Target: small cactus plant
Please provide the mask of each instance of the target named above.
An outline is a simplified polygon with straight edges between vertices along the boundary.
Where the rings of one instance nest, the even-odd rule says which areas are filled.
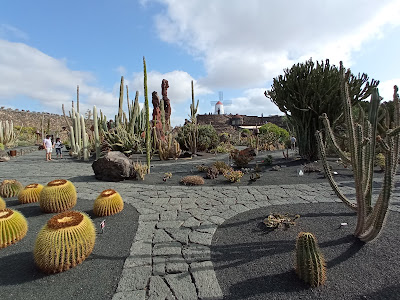
[[[380,153],[376,155],[376,160],[375,158],[376,165],[380,167],[381,171],[384,171],[385,167],[385,157],[383,153]]]
[[[45,273],[56,273],[65,271],[83,262],[89,256],[93,249],[95,244],[96,232],[95,227],[89,216],[84,213],[73,211],[67,211],[53,216],[40,231],[36,239],[34,250],[34,260],[39,269]]]
[[[18,196],[19,192],[23,189],[23,185],[18,181],[13,179],[14,180],[5,180],[1,183],[0,188],[0,196],[4,198],[8,198],[16,196]]]
[[[20,212],[13,210],[5,208],[5,209],[0,210],[0,249],[8,246],[15,243],[23,238],[26,234],[28,229],[28,225],[26,220],[24,216]]]
[[[50,182],[43,188],[40,194],[40,198],[39,203],[40,203],[40,207],[43,212],[56,213],[62,212],[70,209],[76,205],[77,197],[76,190],[74,186],[70,181],[62,179],[58,179]]]
[[[195,175],[191,176],[186,176],[182,178],[180,182],[185,185],[203,185],[204,183],[204,181],[203,177]]]
[[[300,232],[297,238],[296,247],[296,272],[300,279],[301,279],[308,283],[313,287],[323,285],[326,279],[326,266],[324,258],[320,250],[316,239],[312,233],[306,232]]]
[[[4,200],[0,197],[0,210],[2,210],[6,208],[6,204]]]
[[[122,199],[119,193],[112,189],[107,189],[102,192],[97,198],[94,203],[94,206],[93,211],[96,216],[107,216],[115,214],[120,212],[123,210],[124,204]]]
[[[23,204],[29,203],[38,202],[40,197],[40,194],[43,188],[43,185],[36,183],[35,183],[27,185],[19,194],[18,197],[20,203]]]

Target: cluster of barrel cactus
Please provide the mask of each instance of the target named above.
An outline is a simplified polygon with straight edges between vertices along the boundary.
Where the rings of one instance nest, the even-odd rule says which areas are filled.
[[[118,213],[123,210],[124,204],[122,199],[119,193],[112,189],[107,189],[102,192],[96,199],[94,203],[93,213],[97,216],[107,216],[112,215]]]
[[[51,218],[47,223],[40,231],[36,239],[34,250],[34,260],[39,269],[46,273],[58,273],[69,269],[83,262],[90,254],[94,248],[96,236],[96,231],[92,220],[85,213],[74,211],[68,211],[59,214]]]
[[[75,187],[70,181],[63,179],[58,179],[50,182],[43,188],[40,194],[40,200],[39,200],[41,211],[49,213],[54,213],[63,212],[70,209],[76,205],[77,195]]]
[[[0,197],[7,198],[13,197],[18,195],[23,188],[23,186],[19,181],[14,179],[10,180],[5,179],[0,185]]]
[[[18,196],[19,202],[22,204],[37,202],[38,202],[40,198],[40,194],[43,188],[43,185],[37,183],[33,183],[28,185],[22,190],[21,190]]]
[[[28,224],[24,216],[20,212],[6,208],[0,210],[0,248],[4,248],[10,245],[15,243],[20,240],[26,235],[28,228]]]

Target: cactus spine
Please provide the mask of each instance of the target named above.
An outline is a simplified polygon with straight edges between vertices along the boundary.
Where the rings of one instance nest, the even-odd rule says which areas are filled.
[[[334,191],[341,200],[349,207],[357,212],[357,223],[354,235],[364,242],[370,241],[376,238],[382,229],[387,212],[394,182],[394,176],[396,172],[399,160],[400,126],[400,122],[399,118],[400,114],[399,99],[397,92],[397,86],[395,86],[393,99],[394,105],[394,121],[391,128],[387,130],[384,138],[377,135],[378,109],[381,98],[376,87],[372,93],[368,117],[360,123],[356,123],[353,118],[352,107],[352,96],[349,91],[349,87],[347,83],[349,72],[344,73],[343,67],[341,65],[342,79],[342,87],[341,96],[344,104],[345,120],[349,141],[348,145],[350,152],[350,156],[347,156],[339,147],[334,135],[326,114],[323,114],[322,117],[326,131],[327,140],[332,144],[334,149],[344,162],[352,166],[356,190],[356,204],[350,201],[339,188],[334,180],[326,159],[325,147],[322,139],[322,135],[318,130],[316,133],[319,151],[326,175]],[[385,171],[382,187],[375,205],[372,205],[372,184],[373,180],[376,143],[379,143],[385,154]]]
[[[93,106],[93,111],[94,129],[94,136],[95,144],[96,156],[96,160],[100,158],[100,139],[99,134],[98,119],[97,110],[96,106]]]
[[[146,160],[148,169],[148,173],[150,173],[150,163],[151,149],[150,140],[151,136],[150,129],[149,110],[149,106],[147,88],[147,74],[145,57],[143,57],[144,77],[144,88],[145,106],[145,110],[146,116],[145,114],[146,134],[145,138],[146,148]]]
[[[316,239],[312,233],[300,232],[297,238],[296,247],[296,273],[298,274],[299,278],[310,284],[313,287],[319,286],[325,283],[326,277],[326,266],[324,258],[321,252],[317,243]]]

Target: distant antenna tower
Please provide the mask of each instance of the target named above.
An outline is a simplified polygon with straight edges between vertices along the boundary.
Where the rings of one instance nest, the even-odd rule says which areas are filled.
[[[228,107],[232,105],[232,101],[230,100],[224,100],[223,97],[223,92],[221,91],[218,92],[219,96],[219,100],[223,105],[225,109]],[[211,106],[214,108],[218,101],[210,101]],[[225,113],[227,113],[226,110],[225,111]]]

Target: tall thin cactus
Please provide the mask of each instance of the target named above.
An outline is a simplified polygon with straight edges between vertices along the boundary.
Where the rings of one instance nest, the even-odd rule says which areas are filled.
[[[355,183],[356,195],[355,202],[348,199],[339,188],[333,178],[332,173],[327,162],[325,148],[321,132],[317,131],[316,134],[320,156],[324,167],[325,173],[336,195],[349,207],[357,212],[357,223],[354,235],[361,240],[366,242],[375,239],[382,230],[385,218],[388,210],[389,202],[394,184],[394,176],[396,172],[399,160],[400,126],[400,115],[399,98],[397,92],[397,86],[395,86],[393,99],[395,111],[394,112],[394,121],[390,129],[387,130],[384,138],[377,134],[378,113],[378,109],[381,99],[377,88],[373,88],[368,116],[359,124],[353,119],[352,106],[353,97],[349,91],[347,80],[350,72],[345,73],[341,65],[342,79],[342,89],[341,96],[343,101],[347,134],[349,140],[348,147],[350,151],[350,157],[341,149],[340,149],[334,135],[328,118],[326,114],[322,115],[327,139],[332,145],[334,150],[344,162],[352,166]],[[382,187],[375,204],[373,204],[372,193],[372,184],[373,180],[376,143],[380,145],[384,152],[385,158],[385,170]]]
[[[94,137],[96,156],[96,160],[100,158],[100,143],[99,130],[98,119],[97,110],[96,106],[93,106],[93,110],[94,132]]]
[[[191,133],[192,136],[191,141],[191,148],[192,154],[196,154],[197,150],[198,127],[197,124],[197,116],[196,116],[198,108],[199,103],[199,99],[195,107],[194,92],[194,88],[193,81],[192,79],[191,84],[192,102],[190,106],[191,116],[190,114],[190,119],[192,124]]]
[[[118,115],[116,119],[116,120],[117,125],[121,124],[122,119],[123,107],[124,82],[124,78],[125,77],[121,76],[120,90],[119,99],[119,104]]]
[[[145,57],[143,57],[144,77],[144,89],[145,105],[146,121],[146,133],[145,137],[146,149],[146,158],[148,170],[148,173],[150,173],[150,165],[151,147],[150,143],[151,135],[150,129],[149,108],[148,96],[147,85],[147,74]]]

